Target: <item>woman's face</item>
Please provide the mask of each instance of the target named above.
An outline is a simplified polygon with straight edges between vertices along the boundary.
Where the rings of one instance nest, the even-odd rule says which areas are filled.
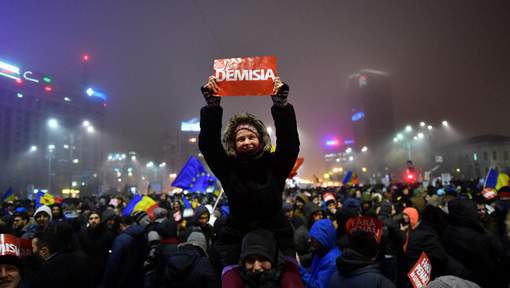
[[[245,154],[254,152],[259,150],[260,146],[260,142],[259,139],[255,133],[246,129],[242,129],[237,132],[235,139],[236,154]]]

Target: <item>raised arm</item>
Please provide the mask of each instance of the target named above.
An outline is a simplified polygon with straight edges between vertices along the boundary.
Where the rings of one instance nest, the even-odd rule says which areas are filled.
[[[214,77],[210,76],[208,83],[201,88],[202,93],[207,103],[208,104],[201,109],[199,141],[199,148],[212,172],[220,179],[222,179],[224,175],[225,167],[227,156],[222,145],[221,138],[222,118],[223,110],[220,104],[221,98],[213,95],[218,90]]]
[[[275,125],[276,135],[276,150],[275,152],[277,160],[278,170],[282,173],[282,177],[287,177],[291,171],[299,154],[299,148],[300,144],[295,113],[293,106],[287,102],[289,87],[288,85],[280,81],[278,76],[275,81],[274,95],[271,96],[273,103],[271,110]]]

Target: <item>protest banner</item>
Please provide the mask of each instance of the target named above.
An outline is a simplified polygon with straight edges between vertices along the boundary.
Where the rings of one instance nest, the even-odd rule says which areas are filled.
[[[431,278],[432,267],[429,259],[425,252],[422,252],[421,256],[416,263],[410,270],[408,273],[408,276],[414,288],[426,288]]]
[[[382,229],[383,223],[379,220],[371,217],[361,216],[353,217],[348,220],[345,227],[348,234],[351,235],[355,231],[361,230],[369,233],[373,235],[379,243],[382,235]]]
[[[16,257],[23,258],[32,254],[32,242],[28,239],[24,239],[18,238],[13,235],[7,234],[0,234],[0,256],[12,256]]]
[[[276,65],[276,57],[272,56],[259,56],[255,57],[234,58],[222,59],[215,59],[213,75],[216,79],[219,89],[217,96],[253,96],[272,95],[274,86],[273,81],[277,74]]]

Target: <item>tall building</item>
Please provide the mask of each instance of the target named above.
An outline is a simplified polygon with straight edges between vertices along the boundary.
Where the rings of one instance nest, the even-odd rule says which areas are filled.
[[[190,156],[201,156],[198,146],[198,135],[200,130],[199,119],[194,117],[193,119],[186,121],[180,123],[180,128],[174,136],[168,135],[162,140],[161,158],[165,160],[169,165],[170,172],[178,173],[184,165]]]
[[[347,96],[352,112],[349,116],[352,123],[354,140],[354,146],[358,150],[365,146],[372,151],[377,151],[387,143],[394,133],[394,118],[390,79],[387,73],[380,71],[365,69],[348,77],[347,85]]]
[[[56,84],[52,76],[16,66],[0,60],[0,190],[11,185],[19,191],[28,186],[43,189],[50,189],[52,193],[59,194],[62,188],[69,188],[73,182],[85,183],[97,177],[97,172],[101,159],[101,131],[104,131],[105,99],[88,96],[82,92],[69,92],[60,90],[60,86]]]

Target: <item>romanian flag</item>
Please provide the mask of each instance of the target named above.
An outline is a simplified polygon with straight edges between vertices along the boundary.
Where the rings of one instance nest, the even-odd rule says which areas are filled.
[[[503,173],[498,173],[495,168],[490,168],[484,182],[484,187],[481,193],[485,198],[489,200],[494,198],[497,196],[497,192],[501,187],[510,185],[509,184],[509,177],[507,174]]]
[[[155,208],[159,207],[155,201],[151,198],[145,195],[141,195],[137,194],[133,198],[124,209],[122,214],[124,215],[122,216],[128,216],[135,212],[144,211],[152,218],[154,217],[154,212],[153,212]]]
[[[298,157],[296,160],[295,164],[288,177],[288,179],[291,179],[297,175],[297,172],[303,163],[304,162],[304,158],[302,157]]]
[[[5,202],[13,201],[17,200],[17,199],[13,192],[12,187],[9,187],[9,188],[3,195],[1,199],[3,204]]]
[[[41,192],[37,192],[36,197],[36,208],[37,208],[43,205],[49,206],[55,203],[55,197],[52,195],[48,193]]]
[[[342,181],[343,184],[346,185],[356,185],[360,183],[359,178],[357,174],[349,170],[345,175]]]

